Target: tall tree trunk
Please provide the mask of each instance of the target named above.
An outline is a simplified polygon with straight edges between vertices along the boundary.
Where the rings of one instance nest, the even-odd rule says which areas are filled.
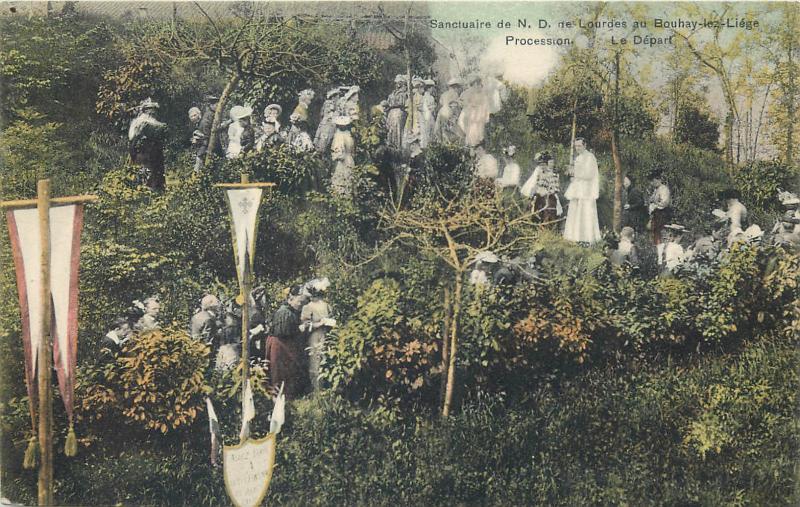
[[[453,309],[450,330],[450,340],[449,363],[447,375],[447,383],[445,391],[445,397],[442,412],[442,417],[448,417],[451,412],[455,380],[458,331],[458,324],[461,308],[461,301],[463,270],[456,270],[455,286],[452,304]]]
[[[214,148],[217,142],[217,133],[225,107],[230,96],[239,84],[240,78],[239,74],[234,73],[227,83],[218,101],[213,120],[209,140],[204,166],[207,166],[211,161],[214,152]]]
[[[733,117],[732,112],[729,111],[726,117],[724,129],[725,141],[725,155],[726,163],[730,169],[733,164]]]
[[[613,230],[618,233],[622,230],[622,207],[623,173],[621,161],[618,148],[616,129],[612,129],[611,138],[612,156],[615,169],[614,192],[613,217]]]
[[[613,125],[611,131],[612,156],[615,169],[614,197],[613,210],[613,230],[619,234],[622,226],[622,200],[623,178],[622,166],[619,154],[617,129],[618,121],[619,84],[620,74],[620,54],[618,51],[615,56],[615,77]]]
[[[440,386],[440,392],[439,401],[442,406],[444,404],[446,389],[448,375],[448,371],[450,343],[450,331],[452,324],[452,304],[450,290],[450,286],[444,286],[444,297],[443,301],[444,307],[444,315],[442,339],[442,349],[441,366],[442,378]]]
[[[765,93],[764,99],[762,103],[757,124],[756,130],[754,135],[752,151],[755,159],[757,157],[758,143],[761,128],[763,124],[763,118],[766,108],[771,88],[773,83],[771,81],[767,87]]]
[[[796,111],[796,97],[797,93],[796,86],[796,70],[794,66],[793,55],[794,50],[793,39],[790,37],[788,51],[788,88],[787,122],[786,137],[786,149],[785,156],[787,166],[792,167],[794,164],[793,153],[794,131],[794,127]]]

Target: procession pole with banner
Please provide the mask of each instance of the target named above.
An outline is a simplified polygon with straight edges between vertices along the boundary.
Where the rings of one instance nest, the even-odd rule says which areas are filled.
[[[249,382],[249,298],[252,282],[258,214],[264,188],[273,187],[273,183],[250,183],[248,174],[242,174],[240,183],[223,183],[214,186],[224,189],[231,219],[232,239],[240,292],[238,299],[242,309],[242,425],[239,444],[235,446],[223,446],[223,474],[227,493],[236,507],[254,507],[260,504],[267,492],[275,460],[275,434],[271,433],[259,440],[250,439],[249,422],[254,416],[252,391]]]
[[[0,207],[6,209],[9,232],[15,265],[22,321],[22,329],[26,379],[32,423],[35,427],[35,400],[38,396],[38,440],[32,436],[23,464],[27,468],[34,468],[37,446],[41,460],[38,481],[38,505],[53,505],[53,442],[51,384],[52,352],[61,392],[70,425],[65,450],[67,456],[74,456],[76,451],[72,412],[77,345],[77,278],[83,210],[83,203],[97,201],[97,196],[89,195],[50,199],[50,179],[44,179],[37,182],[37,199],[0,202]]]

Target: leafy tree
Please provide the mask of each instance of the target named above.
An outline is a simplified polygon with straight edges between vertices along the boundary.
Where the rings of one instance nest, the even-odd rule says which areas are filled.
[[[449,153],[445,147],[440,154],[435,151],[424,172],[426,179],[406,207],[394,201],[381,212],[381,227],[388,236],[387,242],[403,244],[423,254],[437,259],[451,276],[452,297],[448,297],[449,328],[442,347],[447,358],[442,369],[447,372],[442,410],[442,415],[447,418],[452,407],[460,329],[459,327],[464,279],[471,262],[480,251],[490,250],[498,254],[511,253],[534,238],[538,228],[536,214],[531,210],[520,211],[507,207],[495,195],[493,183],[472,180],[470,160],[462,153]],[[435,162],[454,156],[461,157],[457,165],[439,165]]]
[[[104,22],[90,17],[80,16],[23,17],[17,16],[4,16],[0,22],[0,108],[0,126],[4,126],[18,117],[16,111],[31,106],[36,108],[50,120],[66,124],[70,133],[70,141],[83,139],[77,132],[89,130],[93,118],[85,113],[92,110],[95,92],[105,71],[112,67],[117,56],[113,42],[112,28]]]
[[[704,111],[692,104],[685,102],[679,107],[678,117],[675,129],[675,140],[680,143],[689,143],[699,148],[715,152],[719,151],[718,145],[719,135],[719,127],[717,123],[708,112]]]

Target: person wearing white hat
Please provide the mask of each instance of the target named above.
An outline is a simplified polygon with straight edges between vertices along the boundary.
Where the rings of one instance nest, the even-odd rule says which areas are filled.
[[[226,149],[226,158],[233,159],[238,157],[252,148],[254,141],[254,135],[250,120],[252,113],[252,108],[244,106],[237,105],[232,107],[230,114],[232,122],[228,128],[228,145]]]
[[[163,190],[165,185],[163,143],[166,132],[166,124],[157,120],[155,115],[160,105],[149,97],[139,105],[139,114],[131,121],[128,132],[130,159],[142,167],[141,174],[145,184],[154,190]]]
[[[433,94],[435,89],[435,81],[432,79],[427,79],[423,81],[424,89],[424,93],[422,97],[421,107],[420,140],[420,147],[424,149],[429,145],[432,140],[435,125],[436,105],[436,100]]]
[[[439,102],[440,106],[443,107],[446,105],[449,105],[452,100],[459,100],[463,90],[463,83],[461,79],[457,77],[453,77],[447,82],[448,88],[441,96]]]
[[[333,194],[344,195],[349,194],[352,189],[352,185],[353,175],[352,170],[355,165],[354,158],[355,143],[350,131],[351,123],[351,119],[346,116],[340,116],[335,119],[336,132],[331,143],[331,149],[332,159],[335,163],[334,169],[331,179],[331,190]]]
[[[398,74],[395,78],[395,88],[390,94],[387,99],[387,114],[386,118],[387,132],[386,142],[389,147],[399,151],[403,146],[403,133],[407,114],[406,110],[408,99],[408,94],[406,80],[405,76]]]
[[[315,133],[314,144],[318,153],[322,154],[329,148],[336,130],[334,120],[337,114],[337,101],[342,92],[337,86],[328,91],[327,95],[322,107],[320,122]]]
[[[277,131],[280,131],[281,125],[279,117],[282,113],[282,107],[278,104],[269,104],[264,111],[264,116],[265,120],[271,120],[275,123]]]

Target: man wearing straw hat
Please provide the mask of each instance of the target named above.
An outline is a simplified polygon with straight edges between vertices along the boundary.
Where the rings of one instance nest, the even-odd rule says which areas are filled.
[[[128,134],[130,155],[132,161],[142,167],[142,174],[145,184],[153,190],[163,190],[165,185],[164,168],[163,141],[166,131],[166,125],[156,119],[155,114],[159,107],[158,103],[147,97],[139,106],[139,114],[130,124]]]

